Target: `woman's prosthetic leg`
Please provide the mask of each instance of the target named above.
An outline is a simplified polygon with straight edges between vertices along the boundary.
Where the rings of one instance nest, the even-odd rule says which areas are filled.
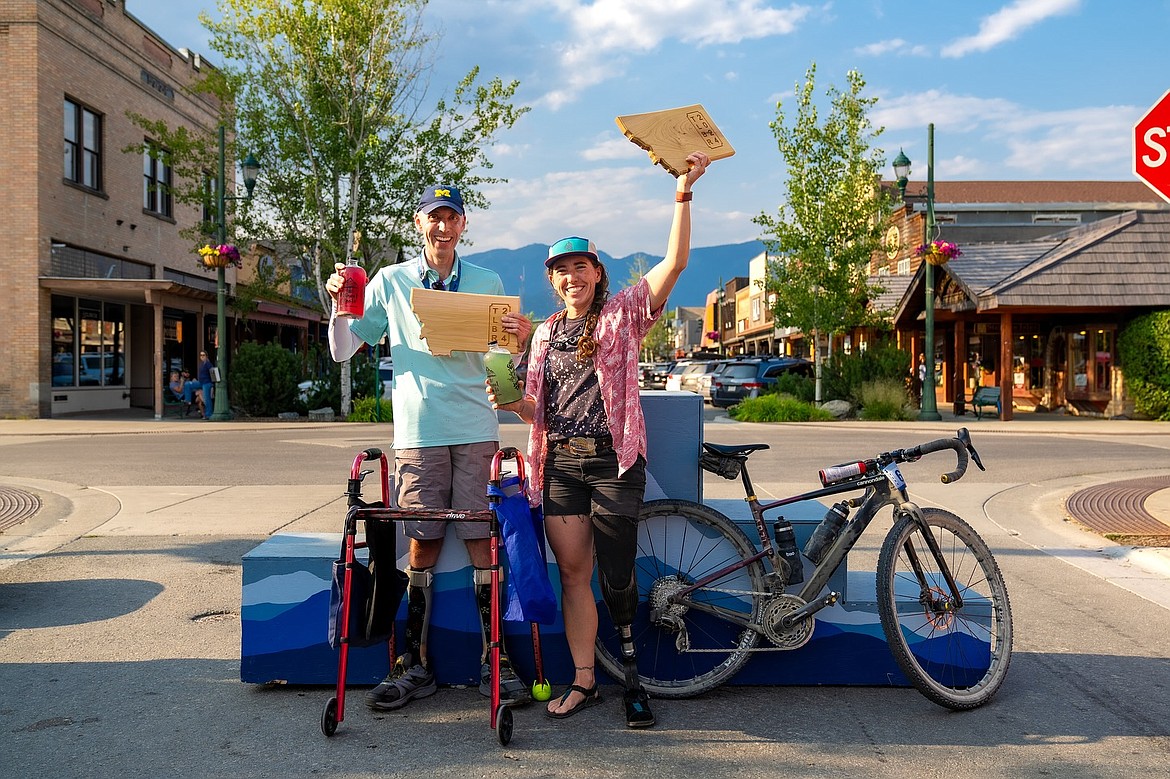
[[[637,544],[637,529],[636,518],[624,516],[604,516],[595,514],[592,518],[594,529],[594,543],[597,561],[599,584],[612,621],[619,631],[625,671],[625,686],[629,689],[637,686],[636,654],[633,642],[631,628],[637,604],[637,582],[634,576],[634,566]]]
[[[638,586],[634,571],[637,543],[637,517],[593,515],[594,543],[597,561],[598,577],[604,599],[612,621],[618,630],[623,658],[625,701],[627,724],[631,727],[646,727],[655,723],[648,705],[648,697],[638,681],[636,654],[632,633],[632,624],[636,611],[638,596]]]

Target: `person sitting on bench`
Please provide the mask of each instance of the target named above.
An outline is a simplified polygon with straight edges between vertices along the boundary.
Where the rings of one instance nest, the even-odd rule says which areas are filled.
[[[204,408],[202,386],[199,381],[191,379],[188,371],[171,371],[169,387],[175,397],[187,405],[184,411],[184,416],[188,415],[195,406],[202,416]]]

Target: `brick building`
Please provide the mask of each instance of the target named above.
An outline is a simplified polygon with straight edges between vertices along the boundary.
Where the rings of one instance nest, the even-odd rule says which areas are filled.
[[[199,350],[215,345],[216,283],[214,272],[200,268],[191,240],[179,232],[215,217],[208,210],[175,201],[166,150],[154,145],[145,154],[128,148],[153,141],[126,115],[130,111],[168,124],[213,132],[220,118],[219,108],[210,97],[194,97],[185,90],[207,66],[197,54],[173,48],[123,9],[119,0],[0,0],[0,213],[5,221],[6,302],[0,306],[0,328],[6,336],[5,360],[0,361],[0,416],[45,417],[68,413],[140,406],[161,413],[163,377],[170,366],[194,367]],[[235,269],[228,268],[228,283],[235,284]]]

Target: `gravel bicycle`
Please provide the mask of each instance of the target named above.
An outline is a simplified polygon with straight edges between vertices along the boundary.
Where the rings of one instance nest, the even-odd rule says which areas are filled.
[[[758,547],[730,518],[710,507],[682,499],[645,502],[639,521],[637,568],[639,603],[634,625],[640,681],[653,697],[687,698],[710,690],[729,681],[757,651],[795,650],[810,641],[815,625],[814,614],[841,599],[825,586],[881,509],[892,506],[893,523],[878,553],[876,580],[877,607],[883,632],[899,668],[913,685],[931,701],[953,710],[968,710],[986,703],[1003,683],[1011,659],[1012,621],[1008,596],[1001,572],[988,546],[970,525],[950,511],[911,503],[900,465],[938,451],[954,451],[957,467],[940,478],[950,484],[964,476],[969,459],[985,471],[965,428],[953,436],[820,470],[821,488],[762,504],[757,498],[746,465],[751,452],[770,448],[765,444],[723,445],[704,443],[700,466],[727,479],[741,479],[759,538]],[[804,546],[803,553],[814,565],[807,579],[790,522],[778,516],[770,536],[764,513],[796,502],[859,491],[863,494],[836,502]],[[616,635],[599,634],[596,649],[599,662],[613,678],[623,678],[622,654]]]

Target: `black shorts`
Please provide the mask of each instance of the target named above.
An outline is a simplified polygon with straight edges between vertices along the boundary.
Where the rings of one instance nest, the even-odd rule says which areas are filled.
[[[637,517],[640,512],[646,485],[645,460],[640,454],[632,467],[619,476],[617,453],[610,451],[591,456],[579,456],[551,446],[545,460],[543,499],[543,512],[545,516],[571,515],[589,515]]]

